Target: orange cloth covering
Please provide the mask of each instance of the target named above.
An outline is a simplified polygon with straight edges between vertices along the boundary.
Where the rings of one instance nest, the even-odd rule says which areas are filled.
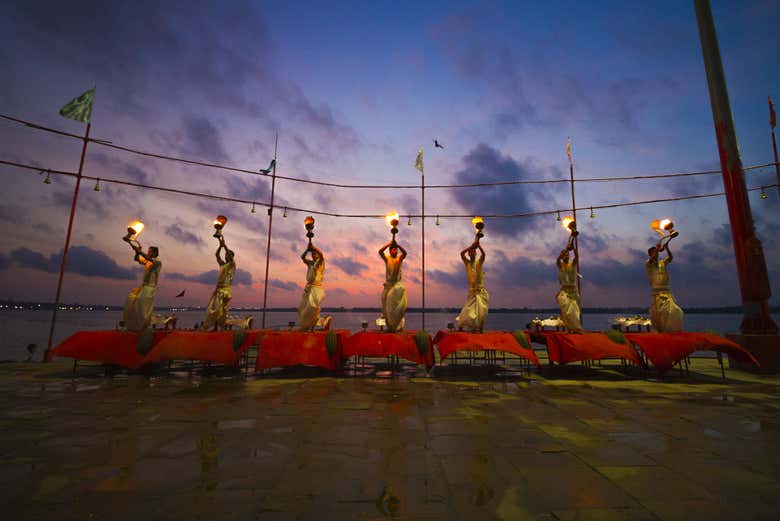
[[[334,330],[339,340],[339,345],[332,357],[328,355],[325,339],[327,332],[323,331],[313,332],[269,331],[264,334],[258,350],[255,371],[269,368],[301,365],[316,366],[331,370],[340,370],[343,365],[342,352],[345,341],[351,332],[344,330]]]
[[[145,355],[138,352],[139,333],[123,331],[83,331],[75,333],[57,346],[49,353],[48,360],[55,356],[72,358],[78,360],[99,362],[121,366],[130,369],[136,369],[145,364],[169,360],[188,360],[207,361],[231,365],[236,365],[244,351],[250,346],[256,344],[263,332],[259,330],[248,330],[246,339],[237,351],[233,349],[233,331],[227,331],[208,333],[197,331],[162,330],[154,332],[154,340],[150,351]]]
[[[54,357],[68,357],[77,360],[101,362],[120,366],[130,369],[137,369],[145,363],[145,356],[138,352],[138,341],[140,334],[135,332],[107,330],[109,331],[81,331],[72,335],[51,350],[48,355],[47,361]],[[154,340],[152,350],[164,338],[172,333],[171,331],[159,331],[154,333]]]
[[[153,347],[144,360],[145,363],[173,360],[192,360],[213,362],[233,366],[237,365],[241,356],[251,345],[255,345],[263,335],[264,331],[258,330],[249,330],[245,340],[238,349],[234,349],[233,338],[236,330],[214,332],[192,331],[172,331]]]
[[[596,360],[608,358],[622,358],[638,365],[643,365],[641,358],[630,343],[622,344],[614,342],[604,333],[595,333],[573,334],[557,332],[545,332],[548,354],[550,361],[562,364],[587,360]]]
[[[354,356],[382,357],[395,355],[415,363],[425,365],[428,370],[435,364],[433,346],[429,339],[428,348],[424,355],[420,355],[415,339],[416,331],[407,331],[396,333],[369,331],[362,331],[354,334],[348,338],[344,345],[344,359]]]
[[[741,361],[751,362],[758,366],[757,360],[747,351],[738,344],[721,336],[706,333],[686,332],[678,332],[676,333],[628,333],[624,336],[631,342],[639,346],[658,372],[662,374],[669,370],[674,364],[685,358],[695,351],[722,351]]]
[[[459,351],[491,350],[511,353],[529,360],[539,368],[540,364],[536,355],[533,350],[522,347],[511,333],[498,331],[493,331],[481,333],[453,332],[440,330],[433,339],[442,360],[454,352]],[[525,333],[527,338],[529,334]]]

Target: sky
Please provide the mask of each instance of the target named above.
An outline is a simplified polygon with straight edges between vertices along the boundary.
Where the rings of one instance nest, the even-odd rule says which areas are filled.
[[[212,2],[82,1],[77,10],[60,1],[4,1],[0,3],[0,113],[82,135],[85,124],[60,117],[59,108],[85,90],[96,87],[91,136],[140,150],[254,170],[268,167],[278,133],[277,175],[347,184],[418,184],[420,175],[413,167],[417,150],[424,147],[426,185],[567,178],[566,139],[571,136],[576,177],[611,177],[719,169],[719,162],[693,1],[503,2]],[[159,246],[162,265],[157,305],[205,306],[217,277],[212,221],[218,213],[230,218],[223,232],[240,268],[233,289],[233,306],[262,306],[271,186],[268,178],[144,157],[89,143],[83,173],[254,201],[257,205],[224,202],[103,183],[99,193],[91,181],[82,182],[61,301],[120,305],[142,273],[121,238],[129,221],[140,218],[146,225],[140,243]],[[651,298],[643,267],[647,248],[655,242],[650,220],[672,217],[681,235],[673,241],[672,288],[682,308],[741,304],[725,198],[717,197],[613,209],[579,213],[583,306],[646,306]],[[421,305],[421,222],[403,216],[420,214],[420,189],[338,189],[282,180],[276,182],[268,306],[296,307],[305,281],[305,267],[298,258],[306,245],[303,212],[282,212],[285,206],[341,213],[403,215],[398,240],[409,250],[403,273],[410,306]],[[57,175],[46,185],[38,172],[0,165],[4,196],[0,208],[4,239],[0,247],[0,298],[53,302],[75,180]],[[780,19],[780,4],[772,1],[711,1],[744,166],[772,162],[767,95],[780,99],[776,20]],[[467,281],[458,253],[475,238],[469,219],[439,218],[436,214],[499,214],[564,209],[572,205],[567,183],[426,190],[426,306],[459,307],[467,295]],[[486,282],[493,307],[554,307],[557,288],[555,258],[568,238],[553,216],[485,220]],[[326,254],[325,306],[379,306],[384,270],[376,251],[391,238],[384,220],[317,217],[315,242]],[[73,172],[78,168],[82,142],[0,120],[0,159]],[[676,179],[576,184],[579,207],[723,191],[720,175]],[[764,246],[775,305],[780,303],[780,226],[771,220],[780,209],[778,190],[749,193],[757,234]],[[748,172],[748,188],[775,183],[773,168]]]

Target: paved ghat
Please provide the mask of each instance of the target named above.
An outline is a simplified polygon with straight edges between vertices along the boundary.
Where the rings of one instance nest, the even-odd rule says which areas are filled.
[[[729,371],[724,384],[713,361],[695,360],[690,378],[675,373],[661,381],[648,381],[647,374],[628,376],[615,369],[590,370],[577,366],[551,374],[496,377],[480,371],[446,371],[439,377],[359,378],[303,377],[306,373],[247,379],[222,375],[103,376],[100,370],[84,368],[72,379],[69,364],[0,364],[0,497],[5,519],[108,520],[140,519],[357,520],[391,519],[614,520],[777,519],[780,503],[780,378]]]

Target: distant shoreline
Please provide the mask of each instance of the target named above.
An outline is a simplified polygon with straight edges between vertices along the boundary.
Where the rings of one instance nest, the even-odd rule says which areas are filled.
[[[53,304],[46,302],[19,302],[11,300],[0,300],[0,311],[18,311],[53,310]],[[626,307],[592,308],[584,307],[582,312],[588,314],[612,314],[616,313],[632,315],[649,313],[647,307],[626,306]],[[60,311],[121,311],[123,306],[92,304],[69,303],[61,305]],[[692,314],[742,314],[742,306],[703,307],[684,308],[685,313]],[[520,308],[490,308],[489,313],[523,313],[543,315],[558,315],[558,308],[534,308],[522,307]],[[323,307],[322,313],[379,313],[381,308],[371,307]],[[206,307],[191,307],[187,306],[179,307],[172,306],[155,308],[159,311],[204,311]],[[439,308],[427,307],[425,313],[456,313],[460,312],[460,307],[449,307]],[[266,312],[297,312],[295,307],[274,307],[267,308]],[[232,310],[239,312],[262,312],[263,308],[253,307],[236,307]],[[408,307],[407,313],[419,313],[423,310],[418,307]],[[780,313],[780,306],[770,306],[770,313]]]

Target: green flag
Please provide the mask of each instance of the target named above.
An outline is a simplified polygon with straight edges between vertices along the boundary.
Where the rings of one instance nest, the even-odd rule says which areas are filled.
[[[87,123],[91,122],[90,121],[95,92],[95,87],[85,92],[62,107],[59,112],[64,117]]]
[[[423,157],[423,150],[424,149],[420,148],[414,165],[417,170],[422,173],[424,172]]]

